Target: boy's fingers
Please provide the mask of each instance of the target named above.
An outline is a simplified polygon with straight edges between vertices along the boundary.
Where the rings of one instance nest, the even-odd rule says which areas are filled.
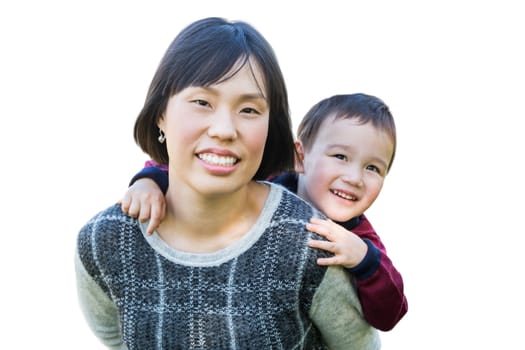
[[[163,204],[159,204],[158,202],[156,202],[152,204],[151,209],[151,218],[160,221],[162,220],[165,214],[165,209],[164,202],[161,203]]]
[[[332,257],[333,258],[318,258],[317,260],[317,264],[321,266],[338,265],[339,265],[336,258]]]
[[[159,220],[151,219],[148,225],[147,230],[147,235],[151,235],[156,229],[159,226],[160,222]]]
[[[127,214],[129,209],[130,202],[126,195],[125,197],[124,197],[116,203],[120,204],[121,208],[122,211]]]
[[[151,234],[157,229],[165,215],[165,202],[160,203],[162,204],[156,203],[151,206],[151,211],[150,222],[148,226],[147,233],[147,234]]]
[[[129,206],[127,213],[130,216],[135,218],[136,217],[137,217],[140,212],[140,204],[136,201],[132,201]]]
[[[332,233],[329,229],[324,226],[313,224],[307,223],[306,228],[307,230],[318,234],[324,237],[330,241],[334,241],[334,237]]]
[[[319,240],[314,240],[312,239],[308,241],[308,246],[312,248],[315,248],[323,250],[330,252],[335,253],[336,251],[335,245],[332,242]]]
[[[309,247],[314,248],[320,248],[323,242],[323,241],[318,240],[310,239],[307,243]]]
[[[306,224],[306,229],[309,231],[314,232],[320,234],[324,233],[324,231],[326,231],[323,226],[321,226],[317,224],[309,223]]]
[[[143,203],[140,207],[139,220],[140,222],[144,222],[148,220],[150,217],[150,206],[145,203]]]

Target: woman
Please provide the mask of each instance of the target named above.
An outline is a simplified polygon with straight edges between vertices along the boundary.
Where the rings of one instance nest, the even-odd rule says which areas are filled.
[[[97,336],[110,348],[143,349],[373,349],[380,347],[377,333],[363,320],[359,303],[347,274],[339,268],[317,266],[316,259],[327,254],[308,247],[307,242],[313,236],[304,227],[312,216],[323,217],[304,201],[278,186],[262,181],[270,175],[293,167],[293,143],[285,84],[272,48],[253,27],[243,22],[228,22],[219,18],[207,18],[190,24],[175,39],[166,52],[152,81],[144,106],[135,123],[135,141],[157,163],[168,165],[170,188],[166,195],[167,211],[165,219],[153,235],[145,235],[147,225],[128,217],[115,205],[99,213],[84,226],[79,234],[76,260],[80,302],[88,322]]]

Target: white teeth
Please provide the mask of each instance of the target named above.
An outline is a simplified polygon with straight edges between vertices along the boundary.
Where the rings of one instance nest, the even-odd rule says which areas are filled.
[[[232,166],[236,163],[237,159],[233,157],[227,156],[219,156],[215,154],[211,154],[208,153],[204,154],[198,154],[199,158],[207,163],[214,165],[225,166]]]
[[[332,194],[333,193],[336,195],[345,199],[354,201],[358,199],[357,198],[349,195],[345,193],[336,190],[332,190]]]

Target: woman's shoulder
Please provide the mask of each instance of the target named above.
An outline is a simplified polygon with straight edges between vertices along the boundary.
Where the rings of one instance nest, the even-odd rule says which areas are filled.
[[[119,204],[115,204],[99,212],[90,219],[84,225],[80,230],[79,235],[79,242],[86,241],[84,240],[95,241],[114,242],[116,238],[122,230],[133,230],[135,227],[140,229],[138,224],[137,226],[137,219],[130,217],[123,213]]]
[[[107,267],[110,266],[116,266],[118,260],[123,246],[131,246],[142,234],[140,230],[140,226],[137,219],[128,216],[122,212],[120,205],[116,204],[101,211],[95,215],[81,228],[77,237],[77,252],[87,271],[93,276],[97,274],[99,264]]]
[[[272,188],[270,192],[274,194],[274,200],[278,200],[279,204],[277,209],[284,215],[292,215],[296,218],[299,219],[299,218],[308,220],[312,217],[319,217],[324,218],[324,215],[309,203],[294,193],[283,187],[272,183],[269,183]]]
[[[86,224],[86,226],[97,225],[103,224],[104,225],[117,225],[120,223],[128,223],[135,220],[135,219],[128,216],[124,214],[119,204],[114,204],[102,210],[93,216]]]

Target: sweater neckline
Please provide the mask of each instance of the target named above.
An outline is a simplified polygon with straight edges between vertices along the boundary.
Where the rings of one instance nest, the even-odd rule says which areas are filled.
[[[272,217],[280,202],[282,191],[277,185],[264,181],[260,182],[270,186],[270,190],[260,215],[249,231],[240,239],[229,246],[217,251],[209,253],[191,253],[175,249],[162,240],[155,230],[152,235],[147,235],[146,232],[149,221],[140,223],[140,228],[144,238],[151,247],[158,253],[170,261],[181,265],[192,266],[217,266],[242,254],[255,244],[268,227]]]

